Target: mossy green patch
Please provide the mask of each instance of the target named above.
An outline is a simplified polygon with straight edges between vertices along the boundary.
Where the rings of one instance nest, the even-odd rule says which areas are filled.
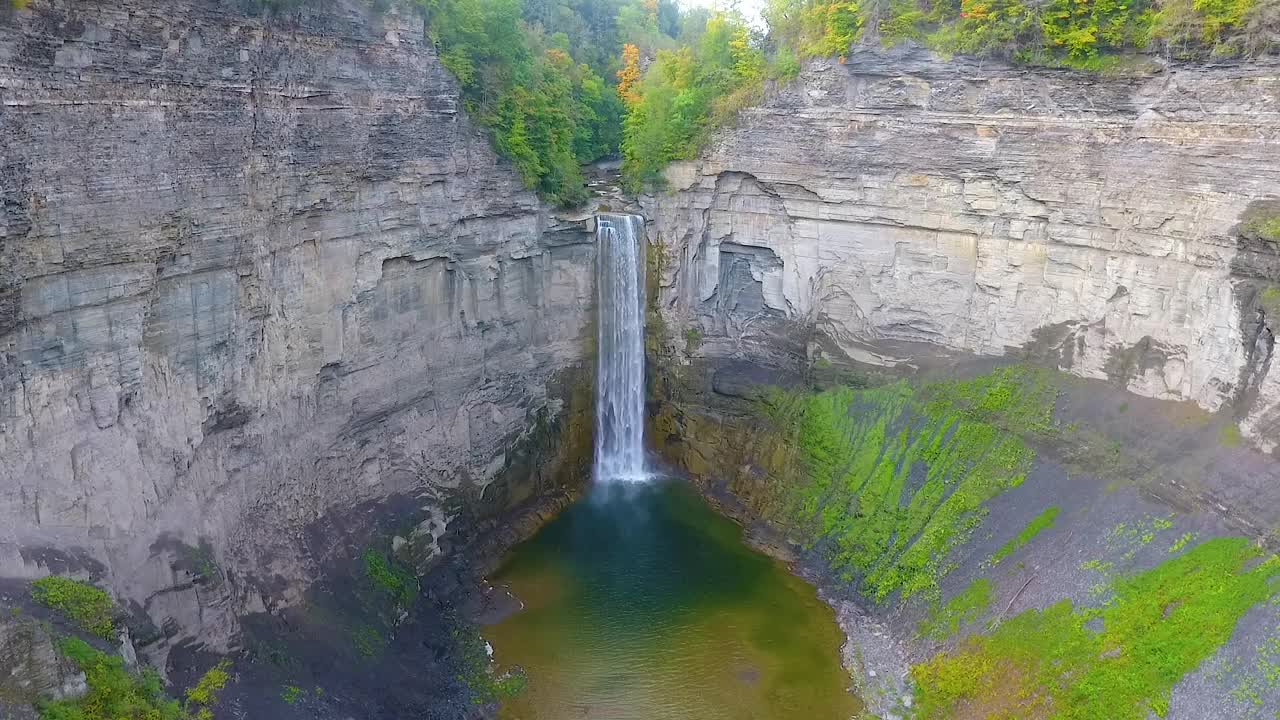
[[[973,622],[989,609],[993,594],[993,582],[987,578],[978,578],[940,607],[935,607],[928,618],[920,623],[919,634],[939,640],[945,640],[958,633],[962,625]]]
[[[1111,528],[1105,537],[1105,541],[1108,547],[1115,550],[1123,550],[1122,560],[1127,561],[1133,558],[1140,548],[1153,542],[1158,534],[1173,528],[1173,514],[1164,517],[1147,515],[1135,521],[1119,523]]]
[[[363,555],[363,559],[366,578],[378,589],[391,597],[396,603],[406,608],[412,606],[418,590],[418,581],[412,572],[405,566],[370,548]]]
[[[61,576],[50,576],[33,581],[32,596],[37,602],[61,612],[74,621],[84,630],[105,639],[113,639],[115,630],[114,623],[115,606],[110,596],[104,591],[88,583]]]
[[[1003,545],[991,558],[991,564],[994,565],[999,563],[1027,544],[1042,531],[1053,526],[1060,512],[1060,508],[1056,506],[1051,506],[1027,523],[1018,534]]]
[[[1168,554],[1176,554],[1184,549],[1189,544],[1198,538],[1198,533],[1191,532],[1187,532],[1175,540],[1168,550]]]
[[[1244,222],[1243,229],[1247,232],[1272,243],[1280,243],[1280,213],[1275,214],[1259,213]]]
[[[1111,581],[1112,600],[1099,609],[1076,609],[1069,600],[1015,616],[988,635],[974,636],[952,652],[941,653],[911,670],[917,689],[919,719],[950,718],[959,706],[982,711],[976,716],[1089,720],[1104,717],[1116,720],[1144,720],[1150,713],[1166,717],[1173,686],[1228,641],[1240,618],[1253,606],[1275,595],[1280,559],[1264,556],[1245,538],[1219,538],[1208,541],[1145,572]],[[1090,629],[1092,621],[1100,621],[1101,630]]]
[[[917,594],[936,602],[939,597],[939,580],[951,569],[950,551],[968,540],[987,514],[986,501],[1023,482],[1034,458],[1034,450],[1011,427],[1025,433],[1044,433],[1053,430],[1052,412],[1057,392],[1052,372],[1012,366],[972,379],[929,383],[917,388],[906,382],[868,389],[839,389],[813,394],[774,392],[764,400],[764,410],[797,449],[804,471],[790,474],[791,496],[780,518],[807,531],[830,552],[832,564],[848,578],[861,577],[866,593],[879,602],[898,590],[904,600]]]

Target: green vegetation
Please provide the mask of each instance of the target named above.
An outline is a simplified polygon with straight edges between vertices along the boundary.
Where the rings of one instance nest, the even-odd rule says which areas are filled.
[[[1268,320],[1272,320],[1276,318],[1280,318],[1280,286],[1269,286],[1263,290],[1259,295],[1259,302]]]
[[[1261,213],[1247,220],[1243,226],[1244,230],[1264,240],[1275,243],[1280,243],[1280,213],[1275,214]]]
[[[1106,542],[1109,547],[1127,550],[1121,558],[1125,561],[1133,558],[1139,548],[1152,542],[1158,534],[1173,527],[1172,516],[1162,517],[1147,515],[1137,521],[1119,523],[1109,530],[1106,536]]]
[[[496,149],[513,163],[528,185],[549,200],[569,207],[588,199],[580,165],[619,152],[624,110],[622,98],[634,93],[632,86],[640,79],[641,47],[648,56],[659,49],[676,47],[686,21],[695,26],[706,20],[705,10],[682,14],[671,0],[417,0],[427,19],[428,36],[438,47],[443,64],[460,80],[468,112],[491,131]]]
[[[351,640],[358,653],[363,657],[372,657],[384,650],[387,644],[387,640],[379,629],[370,625],[362,624],[351,630]]]
[[[510,671],[498,673],[490,657],[487,643],[474,628],[458,628],[453,633],[462,669],[458,679],[467,685],[472,693],[472,699],[475,704],[487,704],[516,696],[527,687],[527,678],[523,670],[518,668]]]
[[[1189,544],[1195,541],[1198,537],[1198,533],[1188,532],[1181,536],[1169,547],[1168,552],[1170,554],[1175,554],[1181,551]]]
[[[1225,447],[1239,447],[1243,441],[1242,435],[1238,425],[1234,421],[1229,421],[1221,427],[1219,434],[1219,441]]]
[[[988,578],[978,578],[941,607],[935,606],[926,620],[921,623],[919,630],[920,634],[940,641],[945,640],[957,634],[963,624],[974,622],[989,609],[993,594],[993,583]]]
[[[941,52],[1001,57],[1023,63],[1105,70],[1124,68],[1134,53],[1157,51],[1176,56],[1257,55],[1280,49],[1280,0],[875,0],[770,0],[765,11],[769,35],[752,28],[737,11],[679,10],[673,0],[416,0],[426,17],[427,36],[437,45],[442,62],[460,81],[468,113],[490,130],[496,149],[513,163],[528,185],[551,201],[570,207],[588,199],[580,165],[621,152],[625,181],[631,190],[662,186],[664,167],[673,160],[694,158],[714,130],[734,121],[740,110],[762,99],[768,81],[785,83],[798,75],[803,57],[846,56],[854,45],[916,41]],[[1259,217],[1256,233],[1280,238],[1280,217]]]
[[[1027,544],[1042,531],[1053,526],[1060,512],[1060,508],[1056,506],[1051,506],[1034,518],[1013,538],[1003,545],[991,558],[991,564],[994,565],[999,563]]]
[[[1165,717],[1173,686],[1226,643],[1244,612],[1276,594],[1275,578],[1280,574],[1280,558],[1263,556],[1246,538],[1219,538],[1208,541],[1148,571],[1111,581],[1112,600],[1099,609],[1076,609],[1068,599],[1043,610],[1029,610],[1009,620],[988,635],[973,636],[952,652],[942,653],[913,668],[920,720],[950,717],[959,706],[982,711],[971,716],[1036,718],[1142,720],[1151,713]],[[1096,620],[1100,630],[1091,629]]]
[[[738,14],[717,12],[700,27],[691,26],[683,38],[685,44],[677,49],[660,49],[634,93],[629,85],[625,94],[627,109],[622,146],[624,175],[632,189],[662,183],[661,173],[669,161],[695,157],[712,130],[734,119],[739,111],[762,98],[767,65],[761,39]]]
[[[375,588],[389,596],[395,602],[405,608],[411,607],[415,600],[419,587],[417,579],[410,569],[375,550],[369,548],[363,555],[365,575]]]
[[[891,44],[909,39],[943,52],[1003,57],[1026,63],[1070,66],[1099,71],[1117,65],[1124,54],[1146,49],[1157,49],[1178,56],[1261,54],[1273,49],[1280,5],[1274,0],[1133,0],[1051,0],[1041,3],[1018,0],[950,0],[941,3],[922,0],[771,0],[766,13],[772,35],[804,55],[845,55],[856,42]]]
[[[584,20],[569,6],[553,6],[554,27],[579,27],[574,37],[525,22],[524,14],[538,10],[517,0],[419,0],[428,20],[428,33],[439,49],[442,62],[460,80],[468,112],[491,131],[496,148],[515,165],[528,186],[550,200],[567,206],[579,203],[587,198],[580,166],[615,150],[622,109],[616,93],[593,66],[574,59],[586,51],[581,42],[590,32]],[[562,18],[556,13],[562,10],[568,14]]]
[[[189,717],[193,720],[213,720],[212,706],[216,704],[220,694],[230,679],[230,661],[224,660],[204,674],[196,685],[186,691],[185,696],[185,709]]]
[[[149,668],[137,676],[127,670],[122,658],[99,651],[78,638],[66,638],[59,643],[59,650],[85,673],[89,691],[80,698],[42,702],[38,708],[41,720],[213,720],[212,708],[217,702],[218,696],[229,680],[229,663],[223,662],[207,672],[196,685],[187,691],[185,704],[166,696],[160,676]]]
[[[293,705],[297,703],[306,696],[306,691],[300,687],[292,685],[286,685],[281,692],[281,698],[287,705]]]
[[[832,565],[848,579],[861,578],[866,593],[879,602],[898,590],[904,600],[918,594],[931,601],[939,600],[939,580],[953,568],[950,551],[970,538],[987,514],[986,501],[1022,483],[1035,455],[1027,442],[1008,428],[1031,433],[1053,431],[1052,412],[1057,392],[1049,372],[1013,366],[970,380],[935,382],[916,389],[904,382],[863,390],[843,389],[814,394],[773,393],[764,402],[764,410],[782,431],[801,462],[785,481],[790,496],[783,501],[779,520],[797,526],[829,548]]]
[[[1273,632],[1260,646],[1256,647],[1253,668],[1243,667],[1233,662],[1224,663],[1218,674],[1218,680],[1224,684],[1234,681],[1229,694],[1232,699],[1258,707],[1263,705],[1265,697],[1269,696],[1280,690],[1280,634]]]
[[[116,608],[110,596],[104,591],[90,584],[61,576],[48,576],[32,582],[32,596],[37,602],[61,612],[74,621],[84,630],[105,639],[114,639],[115,630],[114,619]]]
[[[701,345],[703,338],[701,331],[695,327],[691,327],[686,330],[685,336],[686,342],[686,352],[690,354],[696,353]]]

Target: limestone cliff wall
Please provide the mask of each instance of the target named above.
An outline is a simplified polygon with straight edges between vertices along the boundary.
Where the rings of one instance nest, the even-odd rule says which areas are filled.
[[[1266,209],[1280,194],[1280,67],[1270,65],[1168,69],[1153,75],[1117,77],[934,58],[919,50],[852,53],[846,65],[818,61],[760,107],[744,112],[737,128],[722,133],[699,161],[675,165],[668,174],[672,192],[649,199],[651,239],[665,256],[660,302],[669,319],[699,328],[707,356],[755,358],[777,352],[780,336],[796,343],[795,356],[815,360],[812,336],[835,342],[846,356],[879,363],[919,362],[918,352],[894,348],[902,342],[988,355],[1027,354],[1086,377],[1109,378],[1134,392],[1156,398],[1191,400],[1212,411],[1231,405],[1247,436],[1268,451],[1280,444],[1280,363],[1272,362],[1277,308],[1262,297],[1280,282],[1280,253],[1274,244],[1238,231],[1243,216]]]
[[[556,422],[582,356],[593,282],[590,237],[558,228],[462,114],[457,86],[438,61],[416,13],[354,0],[317,3],[266,18],[229,1],[35,0],[22,12],[4,8],[0,27],[0,577],[87,569],[173,638],[197,636],[219,650],[232,641],[237,613],[295,601],[337,540],[304,532],[328,516],[349,527],[356,509],[393,496],[419,504],[424,542],[434,544],[457,513],[457,488],[482,498],[510,467],[530,428]],[[226,582],[195,584],[191,569],[211,562]]]

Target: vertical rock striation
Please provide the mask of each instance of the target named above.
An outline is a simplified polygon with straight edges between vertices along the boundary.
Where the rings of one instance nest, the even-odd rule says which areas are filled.
[[[1248,438],[1268,452],[1280,442],[1280,365],[1270,362],[1277,311],[1260,298],[1280,296],[1276,243],[1245,237],[1239,226],[1247,213],[1280,195],[1280,66],[1173,67],[1154,75],[1108,77],[1063,70],[1029,70],[959,59],[945,62],[916,49],[856,53],[844,65],[817,62],[761,107],[744,112],[739,127],[722,134],[700,161],[675,165],[668,173],[673,192],[650,199],[651,231],[667,253],[660,305],[672,320],[699,328],[707,355],[756,359],[779,352],[778,338],[790,339],[793,356],[814,360],[812,338],[823,338],[851,358],[885,364],[923,359],[901,343],[926,343],[937,351],[1030,355],[1082,376],[1109,379],[1136,393],[1162,399],[1191,400],[1212,411],[1232,405]]]
[[[553,421],[563,412],[564,369],[581,365],[586,344],[594,250],[589,236],[558,229],[462,114],[458,89],[424,38],[423,20],[411,11],[343,0],[268,17],[245,14],[241,3],[37,0],[0,20],[0,566],[0,577],[89,570],[171,637],[198,637],[217,651],[234,642],[237,613],[296,601],[338,538],[306,538],[307,526],[393,496],[410,498],[430,520],[422,535],[434,543],[458,513],[449,498],[464,484],[471,497],[487,497],[536,419]],[[226,583],[195,582],[213,564]]]

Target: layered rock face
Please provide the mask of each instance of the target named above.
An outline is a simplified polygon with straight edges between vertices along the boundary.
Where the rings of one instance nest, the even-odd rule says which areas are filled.
[[[89,570],[172,637],[197,636],[218,651],[234,641],[235,614],[296,601],[338,538],[312,536],[304,528],[393,496],[416,502],[425,521],[416,534],[431,550],[456,514],[456,488],[485,499],[533,425],[560,417],[567,370],[582,364],[593,279],[591,237],[557,228],[462,114],[457,86],[424,40],[423,19],[408,10],[379,10],[357,0],[318,4],[271,18],[248,14],[237,3],[38,0],[0,20],[0,174],[0,577]],[[226,582],[194,583],[212,571]]]
[[[1212,411],[1231,405],[1246,435],[1268,452],[1280,444],[1280,363],[1272,362],[1277,309],[1263,297],[1280,297],[1280,248],[1238,228],[1248,214],[1276,210],[1269,203],[1280,194],[1280,66],[1172,68],[1154,75],[1109,77],[1067,71],[1029,70],[960,59],[941,61],[918,49],[855,53],[843,64],[818,62],[760,107],[745,112],[738,128],[724,133],[701,161],[676,165],[667,173],[673,192],[650,200],[651,238],[665,255],[661,303],[669,319],[698,327],[706,355],[757,359],[777,353],[779,336],[795,341],[795,355],[815,360],[810,336],[830,339],[850,358],[884,364],[921,362],[920,352],[901,349],[903,343],[987,355],[1023,354],[1087,377],[1112,379],[1133,392],[1161,399],[1190,400]]]

